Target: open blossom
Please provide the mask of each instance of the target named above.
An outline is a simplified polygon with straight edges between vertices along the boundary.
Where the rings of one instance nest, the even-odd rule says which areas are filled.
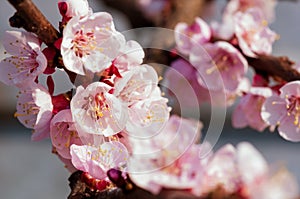
[[[220,41],[212,44],[208,43],[204,45],[204,48],[208,54],[207,56],[201,52],[204,50],[197,48],[197,47],[193,49],[189,59],[191,64],[197,69],[198,80],[200,85],[210,90],[219,90],[234,91],[238,88],[240,83],[244,77],[248,66],[246,59],[242,56],[240,52],[229,43]]]
[[[113,62],[113,63],[118,69],[121,72],[129,70],[131,70],[131,68],[133,68],[142,64],[145,54],[143,49],[138,42],[134,41],[135,40],[131,40],[126,42],[126,45],[121,47],[119,54]]]
[[[202,188],[194,190],[194,193],[200,194],[196,192],[201,191],[203,193],[207,193],[214,190],[216,187],[221,186],[229,193],[232,193],[236,191],[240,183],[239,173],[237,171],[237,167],[235,159],[236,159],[236,149],[232,145],[228,144],[217,151],[210,159],[206,165],[202,176],[200,176],[200,181],[198,185]]]
[[[255,57],[259,54],[271,54],[272,50],[272,43],[277,39],[277,34],[268,28],[266,19],[264,19],[260,10],[256,8],[252,8],[244,12],[239,12],[235,15],[234,20],[235,24],[235,34],[238,40],[239,45],[242,50],[244,54],[250,57]]]
[[[106,136],[110,136],[116,134],[124,129],[127,121],[127,109],[126,105],[112,94],[108,93],[112,88],[106,84],[101,82],[95,82],[84,88],[81,86],[77,87],[76,93],[73,97],[71,101],[71,109],[74,122],[75,122],[76,128],[80,136],[86,134],[97,134]]]
[[[232,115],[232,123],[233,127],[238,128],[243,128],[249,125],[250,127],[259,131],[263,131],[269,125],[262,119],[261,114],[261,109],[266,98],[271,96],[272,95],[272,91],[270,88],[266,87],[252,87],[249,92],[248,92],[243,96],[242,97],[238,105],[234,111]]]
[[[63,158],[67,159],[71,159],[70,151],[70,147],[72,144],[81,145],[82,145],[82,142],[79,137],[73,122],[71,112],[70,110],[62,110],[55,115],[51,121],[50,126],[50,135],[52,143],[55,148],[56,152]]]
[[[205,21],[204,22],[201,18],[197,17],[192,25],[189,26],[188,24],[184,23],[178,23],[175,28],[175,39],[177,47],[177,48],[180,52],[185,54],[189,54],[193,46],[197,45],[201,45],[208,42],[210,40],[211,36],[211,32],[210,28]]]
[[[130,177],[136,185],[145,189],[149,191],[153,194],[158,194],[163,188],[170,189],[189,190],[197,186],[197,189],[201,189],[201,187],[197,185],[197,177],[201,174],[205,164],[207,160],[207,158],[199,160],[198,155],[203,148],[203,145],[191,145],[191,147],[177,159],[172,163],[163,168],[151,172],[139,173],[130,173]],[[148,162],[142,161],[136,164],[149,164]]]
[[[201,168],[201,163],[198,158],[201,148],[200,146],[193,144],[199,137],[201,127],[201,123],[191,120],[184,119],[174,115],[170,119],[167,124],[159,134],[147,139],[141,139],[130,137],[133,149],[133,157],[129,165],[129,174],[134,183],[143,188],[157,195],[163,187],[168,188],[186,189],[195,186],[196,175]]]
[[[197,78],[197,72],[195,68],[191,64],[185,60],[181,59],[178,59],[171,63],[171,67],[166,70],[164,77],[164,84],[168,90],[166,91],[166,95],[171,102],[172,103],[172,99],[176,99],[180,102],[180,107],[175,107],[176,104],[171,104],[173,109],[183,109],[183,108],[191,110],[203,103],[209,101],[210,98],[208,90],[199,84]]]
[[[260,10],[263,16],[263,18],[269,21],[273,21],[274,19],[275,13],[275,8],[277,1],[278,0],[251,0],[253,1],[245,0],[232,0],[227,3],[224,13],[224,18],[228,18],[232,19],[233,15],[238,12],[244,12],[250,8],[256,8]]]
[[[7,31],[4,35],[3,42],[4,47],[7,53],[11,54],[12,56],[6,58],[0,62],[0,67],[1,71],[0,76],[0,81],[8,85],[14,85],[18,87],[25,87],[34,82],[38,75],[43,73],[47,66],[47,59],[41,51],[41,43],[37,37],[34,34],[26,32],[11,31]]]
[[[156,71],[151,66],[144,64],[122,73],[122,78],[117,78],[115,85],[114,95],[126,102],[130,105],[135,102],[148,98],[157,86],[158,82],[158,77]]]
[[[265,103],[263,105],[261,115],[264,120],[270,125],[278,125],[278,130],[280,135],[284,138],[291,141],[300,141],[300,81],[294,81],[286,84],[280,88],[280,96],[274,95],[266,99]]]
[[[89,14],[90,10],[89,5],[87,0],[59,0],[58,2],[58,6],[61,14],[69,18],[77,16],[82,17],[86,16]]]
[[[31,87],[24,90],[20,90],[17,103],[17,111],[15,115],[18,119],[25,127],[33,129],[32,140],[37,141],[49,137],[49,131],[50,121],[52,117],[52,113],[53,107],[50,95],[46,89],[40,85],[34,83]]]
[[[210,157],[202,169],[201,167],[202,175],[198,175],[198,182],[196,187],[191,191],[198,196],[207,194],[219,187],[223,188],[228,193],[238,193],[243,198],[249,198],[253,199],[264,198],[295,198],[298,194],[297,182],[291,176],[288,172],[282,172],[274,173],[270,172],[269,166],[264,158],[250,143],[242,142],[235,148],[232,145],[228,144],[218,150],[215,154],[210,156]]]
[[[152,93],[150,94],[148,98],[138,101],[129,106],[128,111],[128,120],[126,126],[126,131],[132,136],[138,136],[143,137],[143,134],[147,134],[149,138],[150,132],[155,133],[159,132],[169,119],[170,109],[167,104],[168,100],[160,95],[161,93],[159,87],[156,87]]]
[[[274,173],[270,171],[268,164],[264,158],[251,144],[247,143],[240,143],[237,147],[237,158],[238,170],[240,174],[242,182],[242,193],[245,197],[253,199],[268,198],[276,199],[287,198],[292,199],[298,197],[299,192],[297,182],[291,174],[286,170],[282,169]]]
[[[107,176],[107,171],[112,168],[119,169],[125,169],[124,166],[126,166],[129,156],[128,152],[125,146],[119,142],[113,141],[111,142],[106,142],[98,146],[91,146],[85,145],[81,146],[75,145],[76,144],[71,145],[71,149],[72,165],[79,170],[86,172],[93,177],[97,179],[105,179]]]
[[[113,22],[111,15],[107,13],[103,12],[98,12],[81,19],[78,17],[73,17],[68,23],[64,29],[62,42],[61,47],[61,53],[63,58],[64,64],[68,70],[83,75],[88,71],[93,73],[100,72],[109,67],[112,63],[119,53],[120,48],[125,45],[125,39],[123,35],[116,31]]]

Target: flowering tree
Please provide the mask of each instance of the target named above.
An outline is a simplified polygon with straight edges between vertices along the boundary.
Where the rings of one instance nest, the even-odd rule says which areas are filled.
[[[11,26],[25,29],[27,31],[6,31],[3,42],[6,52],[10,55],[0,62],[0,79],[4,84],[16,86],[20,90],[15,115],[24,126],[33,130],[31,138],[35,141],[50,138],[54,152],[72,173],[70,180],[71,193],[68,198],[253,198],[285,198],[292,199],[298,197],[298,186],[291,174],[285,170],[272,172],[264,158],[250,143],[244,142],[234,147],[229,143],[213,153],[213,143],[209,143],[206,139],[200,144],[201,130],[203,125],[198,118],[191,119],[178,116],[184,111],[175,107],[184,105],[194,109],[205,103],[215,106],[227,107],[232,105],[238,97],[240,101],[232,115],[232,125],[237,128],[249,126],[259,131],[266,129],[277,130],[284,139],[294,142],[300,141],[300,68],[286,57],[272,57],[272,45],[279,36],[267,26],[274,20],[274,8],[276,4],[275,0],[257,1],[230,0],[224,9],[222,21],[209,24],[199,17],[211,1],[191,0],[187,2],[180,0],[131,0],[115,1],[103,0],[103,2],[124,12],[130,19],[134,28],[152,25],[161,26],[173,30],[171,38],[166,36],[170,31],[160,28],[155,32],[152,44],[157,47],[145,49],[138,41],[126,39],[127,35],[116,30],[112,16],[106,12],[93,12],[86,0],[58,0],[58,7],[62,17],[58,31],[53,27],[30,0],[8,1],[18,10],[10,20]],[[65,72],[73,86],[68,92],[55,94],[57,85],[53,78],[57,70]],[[150,65],[153,62],[170,66],[159,70],[158,66]],[[256,73],[250,78],[246,75],[251,66]],[[43,84],[40,80],[41,75],[47,75],[47,81]]]

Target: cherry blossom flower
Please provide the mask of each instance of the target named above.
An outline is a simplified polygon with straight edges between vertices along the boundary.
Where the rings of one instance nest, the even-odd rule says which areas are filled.
[[[170,109],[167,104],[168,100],[161,96],[160,90],[157,86],[151,94],[150,94],[148,98],[138,101],[131,105],[128,110],[128,121],[126,125],[126,131],[132,136],[139,136],[143,137],[143,133],[147,135],[146,137],[150,136],[149,132],[156,133],[160,131],[169,119]]]
[[[98,146],[90,146],[86,145],[80,146],[74,145],[76,144],[71,145],[71,151],[72,163],[77,169],[82,171],[87,172],[93,177],[97,179],[104,179],[107,177],[106,173],[109,169],[114,168],[123,170],[128,160],[129,156],[128,152],[125,146],[119,142],[112,142],[106,142]]]
[[[61,47],[61,53],[63,58],[64,64],[68,70],[83,75],[86,73],[86,70],[93,73],[100,72],[109,67],[112,63],[119,53],[120,48],[126,44],[124,36],[115,30],[112,18],[110,14],[103,12],[98,12],[81,19],[77,17],[73,17],[68,23],[64,29],[62,42]]]
[[[132,146],[133,157],[138,159],[140,158],[149,163],[149,165],[143,165],[148,169],[152,170],[162,168],[170,164],[180,157],[183,153],[195,143],[199,138],[202,125],[199,121],[188,119],[181,118],[175,115],[172,115],[166,124],[161,130],[161,131],[155,134],[151,134],[146,140],[145,137],[129,136],[129,139]],[[138,172],[138,170],[130,170],[134,172]],[[147,135],[147,132],[144,133]]]
[[[52,116],[53,105],[52,104],[51,97],[46,89],[40,85],[35,83],[25,90],[20,90],[17,103],[17,111],[15,115],[18,119],[25,127],[33,129],[33,133],[31,137],[32,140],[37,141],[49,137],[50,123]]]
[[[202,176],[198,176],[202,179],[198,182],[198,186],[201,186],[201,189],[192,191],[197,194],[195,195],[200,195],[204,193],[208,193],[213,190],[219,186],[222,186],[228,193],[232,193],[236,191],[240,183],[239,173],[237,171],[237,167],[235,159],[236,159],[236,150],[231,144],[227,144],[220,149],[210,158],[205,166],[204,172]],[[223,163],[226,162],[226,164]]]
[[[70,151],[70,147],[72,144],[81,145],[82,145],[82,142],[79,137],[75,127],[72,119],[72,115],[70,110],[62,110],[55,115],[51,121],[50,126],[50,135],[52,143],[55,148],[57,153],[63,158],[67,159],[71,159]]]
[[[253,187],[249,194],[251,199],[269,198],[276,199],[287,198],[291,199],[299,197],[299,193],[297,181],[291,173],[284,169],[283,169],[281,170],[280,170],[265,181],[262,183]]]
[[[300,116],[300,81],[294,81],[286,84],[280,88],[280,94],[278,97],[276,94],[266,99],[265,103],[263,104],[262,109],[261,115],[263,119],[270,125],[278,125],[278,130],[280,135],[287,140],[296,142],[300,140],[300,120],[299,122]]]
[[[73,97],[71,101],[71,108],[73,119],[75,123],[76,128],[80,136],[84,136],[86,134],[96,134],[100,135],[109,136],[116,134],[124,129],[127,121],[127,109],[126,105],[112,94],[108,93],[112,88],[106,84],[101,82],[95,82],[84,88],[81,86],[77,87],[76,93]]]
[[[212,21],[210,25],[211,27],[212,35],[213,33],[214,37],[219,38],[226,40],[231,40],[233,38],[234,34],[234,21],[231,19],[227,20],[224,16],[221,23],[216,21]]]
[[[143,49],[138,42],[137,42],[133,40],[129,40],[131,41],[127,41],[125,46],[123,46],[120,50],[120,52],[116,59],[113,62],[113,63],[118,69],[120,72],[131,70],[131,68],[133,68],[142,64],[145,54]]]
[[[61,14],[66,17],[71,18],[76,16],[83,17],[87,16],[90,12],[91,9],[90,8],[87,0],[59,0],[58,2],[58,6]]]
[[[219,90],[234,91],[237,89],[245,74],[248,66],[246,59],[242,56],[240,52],[230,44],[226,42],[222,42],[210,43],[205,44],[204,48],[207,52],[209,56],[203,55],[202,50],[197,47],[193,49],[190,55],[189,59],[191,64],[197,69],[198,74],[198,81],[200,85],[210,90]]]
[[[272,43],[277,39],[277,34],[268,28],[267,21],[263,18],[262,14],[258,8],[252,8],[247,10],[245,13],[239,12],[235,15],[234,20],[235,34],[238,40],[239,45],[242,50],[244,54],[250,57],[255,57],[259,54],[271,54],[272,50]]]
[[[243,128],[249,125],[252,128],[257,130],[258,131],[262,131],[269,125],[262,119],[261,114],[261,109],[266,98],[271,96],[272,95],[272,91],[270,88],[266,87],[252,87],[249,92],[244,95],[241,99],[238,106],[237,106],[232,115],[232,123],[233,127],[238,128]]]
[[[130,105],[135,102],[148,98],[157,86],[158,82],[158,77],[156,71],[150,66],[145,64],[140,66],[133,68],[132,69],[126,72],[122,73],[122,78],[118,78],[115,82],[115,86],[114,95],[126,102]]]
[[[214,154],[209,157],[206,162],[200,170],[202,174],[197,176],[198,178],[197,186],[192,189],[192,193],[198,196],[203,196],[220,187],[228,193],[239,193],[242,198],[249,198],[253,199],[260,198],[294,198],[298,193],[298,187],[296,182],[288,172],[279,172],[279,175],[271,173],[268,164],[262,155],[250,143],[242,142],[235,148],[229,144],[225,145]],[[273,193],[273,185],[276,191]]]
[[[148,139],[138,139],[130,137],[133,149],[133,156],[129,164],[129,174],[134,183],[143,188],[157,195],[163,187],[168,188],[185,189],[195,187],[196,176],[201,168],[201,164],[205,162],[206,158],[199,162],[198,156],[202,147],[199,145],[194,145],[194,143],[199,137],[200,130],[202,126],[201,123],[191,120],[184,119],[177,116],[173,115],[168,122],[164,129],[157,135]]]
[[[191,110],[203,103],[208,102],[210,98],[208,90],[200,85],[197,79],[197,71],[189,62],[182,59],[177,59],[176,61],[172,62],[170,67],[166,71],[164,77],[164,84],[168,90],[164,92],[171,103],[172,109],[187,109]],[[174,99],[177,99],[181,106],[177,108],[173,101],[177,101]]]
[[[299,193],[298,188],[297,182],[289,172],[283,169],[280,170],[275,173],[270,172],[269,166],[264,158],[251,144],[243,142],[237,146],[237,158],[238,170],[240,174],[243,183],[241,189],[244,196],[252,199],[267,198],[277,199],[284,198],[297,198]]]
[[[209,90],[201,85],[198,80],[198,73],[195,67],[194,67],[189,63],[181,59],[179,59],[171,63],[172,67],[167,70],[165,74],[164,83],[168,89],[165,91],[173,110],[174,109],[177,111],[182,111],[184,108],[184,111],[196,111],[195,107],[197,107],[201,104],[205,102],[209,102],[212,106],[220,106],[224,107],[229,106],[233,104],[237,96],[239,96],[243,93],[248,91],[250,87],[250,84],[247,78],[242,78],[239,83],[237,89],[231,92],[223,90]],[[180,104],[178,106],[176,103],[177,100]]]
[[[206,159],[199,160],[198,155],[202,149],[200,145],[193,145],[178,159],[177,159],[171,164],[163,168],[151,172],[139,173],[129,173],[131,179],[134,183],[140,187],[149,191],[153,194],[157,194],[164,188],[170,189],[189,190],[193,188],[193,187],[197,187],[197,189],[203,189],[199,186],[197,186],[197,177],[201,174],[201,170],[205,167],[202,166],[205,165]],[[149,164],[148,162],[142,161],[137,164]]]
[[[211,32],[210,28],[205,21],[204,22],[201,18],[197,17],[192,25],[189,26],[188,24],[184,23],[178,23],[175,28],[175,39],[177,47],[178,50],[182,53],[188,55],[194,45],[201,45],[208,42],[210,40],[211,36]]]
[[[277,0],[254,0],[250,1],[246,0],[232,0],[227,3],[224,13],[224,18],[228,18],[232,20],[232,18],[234,15],[236,13],[240,11],[241,12],[245,12],[249,9],[251,8],[255,8],[260,10],[263,16],[263,18],[271,22],[272,20],[273,22],[274,18],[275,14],[274,14],[276,3],[277,5]]]
[[[11,31],[7,31],[4,35],[3,42],[4,47],[7,52],[13,56],[11,56],[6,58],[0,62],[1,73],[0,74],[0,81],[8,85],[14,85],[18,87],[26,87],[34,82],[38,75],[43,73],[47,66],[47,59],[41,51],[41,43],[37,37],[34,34],[26,32]]]

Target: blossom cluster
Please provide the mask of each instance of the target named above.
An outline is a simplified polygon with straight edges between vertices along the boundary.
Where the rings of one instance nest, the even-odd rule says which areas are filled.
[[[251,60],[259,59],[260,56],[269,56],[272,52],[272,45],[278,39],[278,35],[268,27],[268,23],[272,22],[274,18],[274,8],[277,2],[273,0],[264,1],[258,0],[254,1],[234,0],[229,1],[224,10],[222,23],[212,22],[210,25],[197,16],[193,24],[179,23],[175,28],[176,50],[187,59],[185,61],[181,56],[172,63],[172,68],[167,71],[167,84],[173,89],[179,89],[183,90],[184,86],[175,85],[181,78],[186,78],[196,94],[198,98],[199,103],[208,102],[223,106],[230,106],[236,101],[237,97],[241,97],[239,103],[236,107],[232,115],[232,123],[234,127],[239,128],[249,126],[261,132],[268,127],[273,130],[278,126],[279,133],[284,139],[295,142],[300,141],[299,109],[300,92],[299,94],[300,81],[287,82],[281,79],[268,77],[266,74],[256,71],[251,81],[248,73]],[[173,69],[177,71],[177,76]]]
[[[91,188],[100,191],[115,187],[123,188],[124,184],[132,182],[136,185],[157,195],[162,189],[175,189],[182,190],[197,196],[204,196],[220,188],[227,193],[235,193],[242,198],[294,198],[298,195],[297,184],[294,179],[286,170],[273,173],[260,153],[250,143],[240,143],[236,148],[229,144],[213,153],[211,144],[205,142],[198,145],[201,135],[202,123],[193,119],[187,119],[174,115],[170,116],[171,109],[159,86],[159,78],[155,70],[149,65],[143,64],[144,52],[139,43],[133,40],[127,41],[124,35],[115,29],[114,23],[111,15],[105,12],[94,12],[89,6],[87,0],[59,0],[58,6],[62,19],[60,23],[61,37],[51,46],[45,47],[36,35],[28,32],[9,31],[5,33],[3,42],[6,52],[10,55],[0,62],[0,81],[8,85],[13,85],[19,89],[16,116],[24,126],[33,130],[31,137],[35,142],[50,137],[53,150],[70,171],[80,170],[84,172],[82,178]],[[279,86],[269,87],[269,81],[256,74],[251,87],[245,75],[248,69],[247,57],[255,58],[260,54],[270,54],[276,35],[261,21],[267,16],[273,16],[265,10],[254,8],[246,9],[243,2],[243,10],[226,8],[228,16],[234,16],[234,30],[231,41],[212,41],[214,36],[222,37],[218,31],[221,26],[213,30],[199,17],[191,27],[183,23],[177,24],[175,37],[178,51],[189,58],[188,62],[181,58],[172,63],[173,68],[182,72],[193,88],[201,102],[208,101],[213,94],[216,103],[226,105],[232,103],[234,98],[239,95],[243,96],[233,116],[235,126],[242,127],[248,124],[260,130],[280,123],[279,130],[286,139],[295,140],[299,139],[298,133],[289,129],[299,128],[298,86],[299,82],[286,83]],[[55,94],[58,85],[54,77],[57,71],[65,73],[73,86],[71,91]],[[183,86],[176,83],[181,78],[170,70],[165,75],[171,89],[175,86]],[[229,100],[221,103],[222,94]],[[258,105],[254,109],[248,110],[248,106]],[[46,82],[42,82],[42,76],[46,76]]]
[[[130,177],[136,184],[146,189],[155,194],[159,193],[162,188],[166,188],[187,190],[195,196],[205,196],[219,188],[223,189],[228,194],[235,193],[236,198],[296,198],[298,193],[298,189],[296,181],[286,170],[280,170],[275,173],[270,172],[270,169],[265,160],[262,156],[250,143],[242,142],[236,148],[229,144],[224,146],[214,153],[210,151],[210,145],[207,143],[191,145],[183,155],[171,164],[162,169],[156,170],[150,173],[136,174],[131,174]],[[147,159],[155,164],[165,160],[166,156],[164,157],[160,156],[159,159]]]
[[[36,35],[27,32],[9,31],[5,33],[3,42],[7,53],[11,55],[0,62],[1,74],[0,80],[6,84],[15,86],[19,89],[16,116],[24,126],[33,130],[31,138],[35,141],[50,138],[53,146],[53,150],[71,171],[78,169],[86,172],[94,178],[105,180],[107,176],[107,171],[111,168],[124,169],[126,165],[131,151],[129,135],[139,139],[144,135],[150,136],[160,131],[168,121],[170,109],[167,104],[168,100],[164,98],[158,85],[159,78],[155,70],[149,65],[143,64],[144,52],[141,46],[134,40],[126,41],[125,37],[115,29],[112,16],[105,12],[93,12],[86,1],[68,0],[70,1],[59,1],[58,5],[62,18],[61,24],[62,28],[62,37],[57,40],[53,46],[43,48],[42,43]],[[66,72],[73,84],[73,88],[69,92],[54,94],[58,86],[54,80],[56,71]],[[45,84],[41,79],[42,75],[48,77]]]

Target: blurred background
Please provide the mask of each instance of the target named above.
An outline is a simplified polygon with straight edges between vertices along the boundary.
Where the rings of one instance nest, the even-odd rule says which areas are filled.
[[[6,199],[28,199],[41,198],[45,199],[62,198],[66,198],[69,193],[68,181],[69,173],[55,155],[51,154],[51,145],[49,141],[35,142],[31,142],[30,138],[31,132],[20,125],[17,120],[13,115],[15,111],[16,97],[17,90],[0,83],[0,188],[1,198]],[[224,129],[216,147],[218,148],[226,143],[231,143],[235,144],[241,141],[248,141],[255,145],[275,168],[286,166],[295,176],[300,183],[300,158],[299,154],[300,144],[288,142],[279,137],[277,133],[264,132],[260,133],[250,129],[246,129],[236,130],[231,127],[230,118],[230,113],[232,109],[229,109]],[[280,1],[276,9],[276,20],[271,26],[282,38],[274,44],[274,55],[287,55],[294,61],[299,61],[300,49],[300,2]],[[58,12],[56,0],[50,0],[46,1],[38,0],[33,0],[51,22],[57,27],[60,16]],[[13,15],[14,11],[13,7],[6,1],[0,1],[0,37],[7,30],[11,30],[8,23],[9,17]],[[118,30],[122,31],[130,29],[129,24],[123,15],[115,11],[111,11]],[[109,11],[104,6],[95,1],[90,0],[89,2],[94,11]],[[226,0],[217,0],[216,13],[219,13]],[[0,58],[2,59],[4,55],[3,47],[0,42]],[[221,17],[217,14],[216,18]]]

